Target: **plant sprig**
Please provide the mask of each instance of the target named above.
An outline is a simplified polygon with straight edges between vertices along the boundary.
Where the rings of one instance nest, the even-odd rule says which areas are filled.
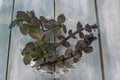
[[[97,39],[97,37],[91,32],[96,29],[97,29],[97,25],[96,24],[92,25],[86,24],[84,28],[80,22],[77,23],[76,31],[73,32],[71,29],[69,30],[68,31],[64,23],[66,20],[66,16],[65,18],[64,14],[60,14],[57,18],[57,20],[53,19],[49,19],[49,20],[43,16],[40,16],[38,19],[35,15],[34,11],[28,11],[26,12],[22,11],[18,11],[16,17],[17,18],[13,21],[11,23],[9,28],[12,29],[16,24],[19,28],[22,34],[25,35],[30,34],[28,35],[36,40],[35,42],[28,42],[25,46],[21,53],[24,57],[23,60],[26,65],[30,64],[31,61],[39,61],[39,65],[37,66],[43,67],[47,67],[52,70],[53,69],[53,65],[55,64],[59,67],[62,67],[66,65],[66,61],[72,58],[75,63],[79,61],[79,60],[82,56],[83,52],[86,53],[90,53],[93,51],[93,47],[91,45],[93,41]],[[60,45],[61,45],[67,48],[63,54],[64,55],[56,55],[54,54],[58,47],[60,47]],[[77,41],[74,49],[72,49],[70,48],[70,44],[69,39],[72,39],[70,38],[77,39]],[[58,42],[54,43],[51,40],[52,37],[53,39],[53,34],[58,40]],[[63,34],[62,36],[61,29],[65,34],[68,33],[68,35],[66,38]],[[90,34],[85,34],[84,31],[85,31]],[[75,35],[77,35],[78,33],[79,37]],[[48,34],[50,35],[52,36],[48,36]]]

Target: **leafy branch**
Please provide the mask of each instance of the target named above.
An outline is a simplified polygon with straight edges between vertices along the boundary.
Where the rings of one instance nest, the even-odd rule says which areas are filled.
[[[11,29],[17,25],[18,26],[20,30],[23,35],[28,35],[36,40],[35,42],[28,42],[25,46],[21,53],[24,57],[23,60],[26,65],[29,64],[32,60],[40,63],[39,64],[38,66],[43,67],[45,66],[49,68],[48,69],[52,70],[53,69],[53,65],[55,64],[59,67],[62,67],[66,65],[66,61],[72,58],[75,63],[79,61],[79,60],[82,56],[83,52],[86,53],[90,53],[93,51],[93,47],[91,45],[93,41],[97,39],[97,37],[93,35],[92,31],[96,29],[98,29],[97,28],[96,24],[92,25],[86,24],[84,28],[80,22],[77,23],[76,31],[74,33],[71,29],[69,30],[68,31],[64,23],[66,20],[66,16],[65,18],[64,14],[60,14],[57,18],[57,20],[53,19],[49,19],[49,20],[43,16],[40,16],[39,19],[36,17],[34,11],[28,11],[26,12],[22,11],[18,11],[16,17],[17,18],[13,21],[11,23],[9,28]],[[65,51],[64,55],[55,55],[54,53],[60,45],[62,45],[67,48]],[[79,40],[76,43],[75,48],[73,49],[70,48],[70,44],[69,39],[71,39],[71,38]],[[58,39],[58,41],[57,43],[53,43],[52,40],[53,36]],[[63,33],[68,33],[68,35],[66,38],[64,35],[63,36],[61,31],[65,32]],[[89,34],[85,34],[84,32],[85,31]],[[79,37],[77,35],[78,33]]]

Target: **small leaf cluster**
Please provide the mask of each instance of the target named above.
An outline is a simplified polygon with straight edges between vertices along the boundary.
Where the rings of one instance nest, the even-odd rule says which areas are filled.
[[[42,16],[41,15],[38,19],[35,15],[34,11],[28,11],[26,12],[22,11],[18,11],[16,17],[16,19],[12,21],[9,27],[11,29],[17,25],[18,26],[20,30],[23,35],[29,35],[30,37],[35,39],[35,41],[33,42],[28,42],[25,46],[21,53],[24,56],[23,61],[25,65],[31,64],[29,63],[32,61],[38,61],[39,59],[40,63],[39,66],[42,67],[48,67],[48,69],[53,70],[54,70],[54,64],[58,66],[59,67],[63,67],[66,65],[66,61],[72,58],[75,63],[79,61],[82,56],[83,52],[86,53],[90,53],[93,51],[93,47],[91,45],[93,41],[97,39],[97,38],[92,32],[92,31],[97,29],[97,25],[96,24],[92,25],[87,24],[84,28],[80,22],[78,22],[76,27],[76,31],[70,30],[72,29],[68,30],[67,29],[64,23],[65,23],[66,19],[65,15],[63,14],[58,15],[57,20],[53,19],[47,19],[46,17]],[[55,54],[58,47],[62,47],[59,45],[61,45],[66,48],[65,52],[63,55]],[[75,45],[74,49],[71,49],[71,44],[68,40],[72,38],[73,39],[77,39],[76,45]],[[51,38],[56,38],[59,40],[56,42],[52,42]],[[61,31],[62,31],[66,34],[68,34],[68,36],[64,36]],[[84,32],[85,31],[89,34],[85,34]],[[75,36],[78,34],[80,36]],[[50,34],[50,36],[46,35],[49,34]]]

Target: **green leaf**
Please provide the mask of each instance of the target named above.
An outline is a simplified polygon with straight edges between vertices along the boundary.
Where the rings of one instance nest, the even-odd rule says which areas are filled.
[[[32,58],[30,54],[26,54],[23,59],[25,65],[29,64],[32,59]]]
[[[44,27],[47,29],[52,29],[57,27],[58,25],[58,23],[53,19],[49,20],[44,22]]]
[[[82,49],[86,48],[87,46],[88,48],[88,44],[85,42],[83,42],[82,45]]]
[[[73,58],[73,62],[76,63],[80,60],[76,58]]]
[[[50,53],[54,53],[55,51],[55,45],[57,45],[57,43],[45,43],[46,52],[47,51]]]
[[[23,11],[18,11],[16,16],[17,20],[28,21],[30,20],[29,16]]]
[[[23,22],[19,22],[18,25],[22,34],[25,35],[27,35],[29,33],[29,29],[30,30],[28,25],[26,24],[21,23]]]
[[[34,45],[34,43],[32,42],[28,42],[30,43],[27,43],[25,47],[22,51],[22,55],[26,55],[25,54],[30,52],[31,51],[35,48]]]
[[[29,34],[32,38],[39,39],[41,40],[44,35],[44,32],[40,29],[37,28],[34,30],[31,29],[29,32]]]
[[[60,14],[57,19],[57,20],[60,24],[65,22],[66,18],[65,18],[64,14]]]
[[[41,58],[43,56],[42,51],[40,49],[36,51],[32,51],[28,53],[32,56],[30,57],[34,58],[38,57]]]
[[[27,11],[27,15],[31,18],[36,16],[35,15],[34,11],[29,11],[31,12]]]
[[[14,22],[13,20],[9,26],[10,30],[11,28],[12,30],[13,26],[14,28],[17,23],[17,20],[14,20]]]
[[[50,65],[47,65],[48,69],[52,71],[54,70],[54,66]]]
[[[40,16],[39,20],[42,22],[48,21],[47,20],[44,16]]]
[[[65,52],[65,56],[70,57],[73,51],[71,48],[68,48]]]
[[[40,25],[40,23],[38,19],[36,18],[38,17],[32,17],[30,20],[32,26],[37,27],[41,26]]]
[[[67,32],[67,29],[65,25],[63,24],[62,26],[64,34],[65,33]]]
[[[38,40],[36,41],[35,42],[35,46],[38,47],[41,45],[42,45],[43,41],[42,43],[42,40]]]
[[[60,60],[55,64],[59,67],[64,67],[65,63],[62,61]]]
[[[82,51],[75,50],[74,53],[73,60],[75,63],[79,61],[82,56]]]

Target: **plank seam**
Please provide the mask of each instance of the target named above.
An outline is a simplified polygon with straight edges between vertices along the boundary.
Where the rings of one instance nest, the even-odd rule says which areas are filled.
[[[105,80],[105,76],[104,65],[103,55],[102,46],[101,35],[100,30],[100,26],[99,21],[100,23],[99,18],[98,9],[97,2],[98,1],[94,0],[95,8],[96,17],[98,28],[98,39],[99,47],[100,57],[101,69],[102,76],[102,80]]]
[[[53,5],[54,9],[54,20],[56,16],[56,11],[55,13],[56,7],[56,2],[57,1],[53,0],[53,3],[54,7]],[[56,42],[55,35],[54,33],[54,44]],[[54,73],[56,71],[55,67],[55,63],[54,66]],[[56,49],[55,51],[55,56],[56,54]],[[55,77],[54,80],[56,80]]]
[[[11,41],[12,29],[10,29],[9,38],[8,49],[7,60],[6,69],[5,80],[8,80],[8,74],[9,62],[10,53],[10,49]],[[14,9],[15,0],[13,0],[12,5],[12,10],[11,19],[11,23],[13,21]]]

